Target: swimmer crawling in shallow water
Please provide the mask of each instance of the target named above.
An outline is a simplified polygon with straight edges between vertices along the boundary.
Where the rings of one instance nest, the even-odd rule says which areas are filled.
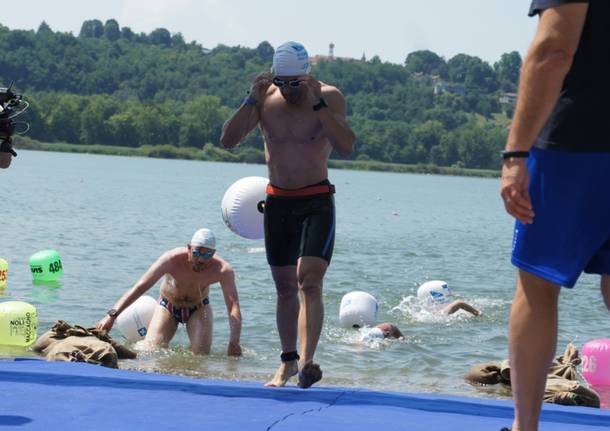
[[[148,328],[145,341],[149,346],[166,346],[175,334],[179,323],[185,324],[193,353],[207,355],[211,349],[213,329],[213,312],[208,298],[210,285],[219,282],[222,289],[229,317],[230,335],[227,354],[231,356],[241,356],[242,352],[240,344],[241,322],[241,314],[234,272],[230,265],[216,254],[216,242],[213,233],[207,229],[199,229],[193,236],[189,244],[166,252],[153,264],[133,287],[125,293],[96,325],[100,329],[110,330],[119,314],[154,285],[163,276],[160,292],[160,300]]]

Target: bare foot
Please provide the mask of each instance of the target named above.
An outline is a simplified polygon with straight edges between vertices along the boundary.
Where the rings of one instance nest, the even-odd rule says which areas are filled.
[[[302,389],[308,388],[318,381],[322,379],[322,371],[319,365],[312,362],[307,362],[303,367],[299,373],[298,378],[299,378],[298,385]]]
[[[298,365],[297,360],[286,362],[282,362],[275,375],[272,380],[264,384],[267,387],[281,387],[285,386],[287,382],[290,378],[298,373]]]

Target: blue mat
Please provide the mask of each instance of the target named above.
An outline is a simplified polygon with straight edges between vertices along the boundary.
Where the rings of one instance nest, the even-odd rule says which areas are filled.
[[[7,429],[52,431],[61,429],[100,430],[271,430],[275,431],[350,430],[411,430],[497,430],[512,423],[512,402],[454,397],[379,392],[353,388],[313,388],[302,390],[294,387],[278,389],[264,388],[261,383],[204,380],[175,376],[111,369],[79,363],[49,362],[28,359],[0,361],[0,431]],[[606,430],[610,429],[610,412],[596,409],[545,405],[542,416],[541,430]]]

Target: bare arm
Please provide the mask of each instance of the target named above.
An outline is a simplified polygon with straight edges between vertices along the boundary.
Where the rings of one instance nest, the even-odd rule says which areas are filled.
[[[536,35],[525,60],[521,72],[517,105],[506,146],[506,150],[530,150],[558,100],[564,80],[572,65],[573,59],[579,44],[587,13],[588,5],[584,3],[570,3],[545,10],[541,16]],[[507,212],[524,223],[532,223],[535,216],[528,193],[529,179],[524,158],[511,158],[504,161],[502,176],[501,193]]]
[[[255,105],[243,103],[228,121],[224,123],[220,140],[222,145],[226,148],[232,148],[238,145],[254,128],[260,122],[260,107],[265,97],[267,90],[271,84],[272,78],[269,73],[263,73],[256,77],[252,83],[250,91],[250,96],[256,103]]]
[[[585,21],[588,8],[588,3],[570,3],[545,10],[541,16],[536,35],[523,65],[520,80],[518,99],[514,120],[510,132],[506,148],[510,150],[529,150],[533,145],[537,137],[557,102],[564,80],[572,65],[573,58],[578,47]]]
[[[481,313],[477,309],[468,304],[461,300],[456,300],[443,309],[444,312],[449,315],[453,314],[460,310],[464,310],[476,316],[477,316]]]
[[[141,278],[116,302],[112,308],[117,310],[117,316],[136,300],[153,286],[164,274],[168,272],[170,260],[170,256],[169,252],[163,255],[153,263]],[[96,327],[102,329],[110,330],[112,327],[116,318],[107,315],[97,323]]]
[[[355,136],[347,121],[347,108],[344,96],[337,88],[330,87],[323,92],[320,82],[310,76],[302,78],[302,83],[307,86],[312,106],[317,104],[323,96],[328,105],[328,108],[322,108],[317,111],[318,117],[323,127],[324,131],[335,151],[342,156],[349,156],[354,150],[355,140]]]
[[[227,263],[226,267],[221,270],[220,284],[222,289],[229,319],[230,335],[228,350],[228,354],[231,356],[241,356],[240,336],[241,334],[242,320],[237,289],[235,281],[235,275],[233,270]]]

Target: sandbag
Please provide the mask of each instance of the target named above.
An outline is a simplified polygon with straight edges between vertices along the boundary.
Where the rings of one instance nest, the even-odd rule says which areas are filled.
[[[547,378],[544,397],[544,402],[567,405],[594,407],[600,408],[600,399],[598,394],[586,384],[581,383],[578,379],[577,366],[581,361],[578,350],[571,342],[566,348],[563,355],[557,357],[549,368]],[[502,384],[510,388],[510,365],[507,359],[501,362],[490,362],[473,366],[465,375],[465,379],[472,383],[486,385]]]
[[[116,350],[108,343],[100,340],[94,336],[71,336],[52,343],[41,353],[50,361],[84,362],[97,365],[113,368],[118,368],[118,356]]]
[[[600,408],[600,400],[599,396],[595,391],[578,381],[565,379],[560,377],[548,376],[544,396],[544,402],[566,405]]]
[[[33,350],[45,356],[48,360],[92,363],[114,368],[118,368],[118,359],[134,359],[137,355],[131,350],[113,340],[106,331],[95,328],[87,328],[77,325],[73,326],[59,319],[52,328],[36,340]]]

